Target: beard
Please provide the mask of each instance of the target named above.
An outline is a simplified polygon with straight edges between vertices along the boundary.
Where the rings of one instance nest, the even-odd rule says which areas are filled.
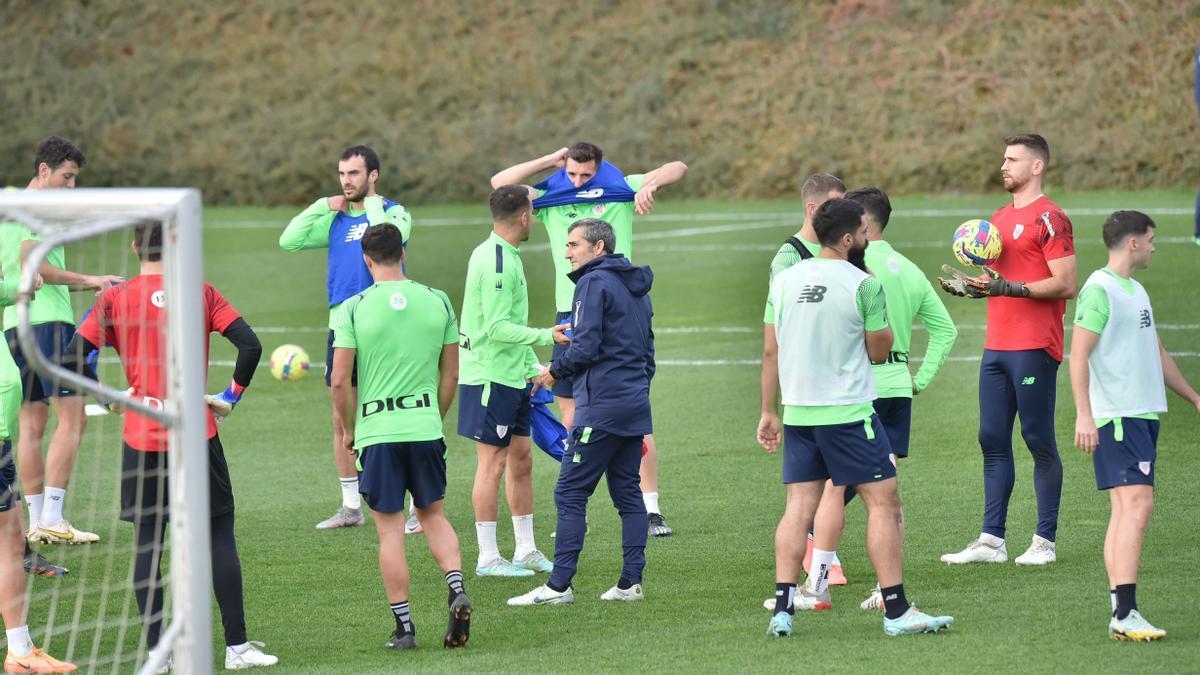
[[[352,188],[348,193],[344,187],[343,190],[343,194],[348,202],[361,202],[367,195],[368,191],[366,186],[356,188]]]
[[[847,251],[847,260],[856,267],[864,272],[869,272],[865,263],[865,252],[868,245],[864,245],[862,248],[852,248]]]
[[[1021,181],[1011,175],[1003,178],[1004,186],[1007,192],[1014,193],[1020,190],[1029,181]]]

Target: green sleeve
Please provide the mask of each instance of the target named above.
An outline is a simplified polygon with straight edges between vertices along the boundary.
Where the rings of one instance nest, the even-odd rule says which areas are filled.
[[[329,208],[327,198],[323,197],[315,202],[292,220],[281,235],[279,241],[280,247],[286,251],[293,252],[309,249],[326,248],[329,244],[329,229],[337,212]]]
[[[537,329],[515,323],[510,320],[513,304],[512,292],[523,292],[514,272],[494,272],[486,276],[480,290],[484,327],[489,338],[500,343],[532,345],[552,345],[553,341],[551,329]]]
[[[525,364],[526,368],[526,378],[531,378],[536,377],[539,373],[537,366],[539,363],[539,359],[531,346],[527,351]]]
[[[878,331],[888,327],[886,312],[886,302],[882,285],[874,276],[869,276],[857,287],[856,300],[858,310],[865,322],[865,331]]]
[[[394,204],[390,209],[384,210],[384,199],[380,196],[376,195],[364,198],[364,209],[370,226],[388,223],[395,225],[400,231],[406,243],[411,233],[411,216],[401,204]]]
[[[775,312],[773,299],[768,296],[766,303],[764,312],[763,323],[766,324],[775,324]]]
[[[1110,313],[1110,308],[1107,294],[1104,288],[1098,285],[1093,285],[1084,288],[1078,297],[1076,304],[1074,324],[1097,334],[1101,334],[1109,319]]]
[[[443,339],[443,344],[456,344],[459,340],[458,324],[453,307],[447,295],[443,292],[439,291],[434,291],[443,302],[447,310],[448,316]]]
[[[948,356],[956,340],[958,331],[953,322],[941,299],[926,279],[922,299],[917,311],[917,315],[925,327],[929,337],[924,359],[914,379],[917,393],[924,390],[931,382]]]
[[[644,186],[645,179],[644,174],[635,174],[633,175],[625,176],[625,180],[631,189],[636,192],[641,190]]]
[[[14,304],[17,292],[17,279],[11,277],[5,276],[0,278],[0,307],[7,307]]]
[[[411,236],[412,224],[411,213],[406,210],[402,205],[396,204],[387,210],[385,214],[387,222],[391,222],[400,230],[406,243]]]
[[[353,312],[361,300],[361,296],[355,296],[340,304],[334,326],[334,336],[333,348],[340,348],[357,349],[357,345],[354,327],[352,319]],[[331,369],[332,364],[328,364]]]

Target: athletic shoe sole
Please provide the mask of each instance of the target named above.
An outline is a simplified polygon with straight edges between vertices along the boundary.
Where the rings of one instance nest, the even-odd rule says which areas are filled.
[[[456,596],[449,609],[449,616],[447,632],[444,641],[444,647],[448,649],[465,647],[469,639],[470,620],[473,608],[466,594],[461,593]]]

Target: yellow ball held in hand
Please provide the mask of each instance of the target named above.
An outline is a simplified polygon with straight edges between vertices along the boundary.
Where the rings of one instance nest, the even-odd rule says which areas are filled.
[[[965,222],[956,229],[952,242],[952,250],[957,260],[963,264],[972,267],[978,267],[992,264],[999,258],[1002,251],[1002,240],[999,230],[988,221],[976,219]]]
[[[273,377],[281,381],[292,381],[301,379],[306,376],[311,366],[311,362],[307,353],[303,348],[295,345],[287,344],[278,347],[273,352],[270,359],[270,370]]]

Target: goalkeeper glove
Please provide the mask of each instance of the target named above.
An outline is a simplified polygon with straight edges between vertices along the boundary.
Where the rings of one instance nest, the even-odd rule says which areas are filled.
[[[214,415],[218,417],[223,417],[228,416],[236,405],[241,399],[245,391],[245,387],[238,384],[232,380],[228,388],[221,393],[216,395],[206,395],[205,399]]]
[[[1015,282],[1006,280],[995,270],[987,266],[983,267],[984,274],[978,277],[971,277],[950,265],[943,265],[942,270],[951,276],[950,280],[939,277],[939,283],[946,292],[964,297],[978,298],[1002,296],[1015,297],[1029,297],[1029,291],[1024,282]]]

